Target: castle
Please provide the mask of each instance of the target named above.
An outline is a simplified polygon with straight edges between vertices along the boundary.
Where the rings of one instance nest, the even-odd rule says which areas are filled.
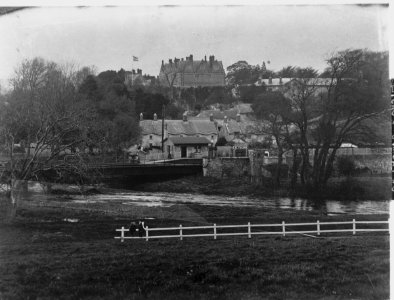
[[[174,62],[171,58],[167,64],[163,61],[160,69],[159,80],[161,85],[169,87],[187,88],[192,87],[206,87],[225,86],[225,72],[221,61],[217,61],[213,55],[209,56],[209,60],[207,62],[207,57],[200,61],[193,60],[193,54],[184,59],[174,58]]]
[[[142,70],[140,69],[134,70],[130,71],[125,71],[125,79],[124,84],[129,88],[133,86],[137,86],[139,85],[146,86],[151,84],[155,82],[155,78],[154,76],[144,75],[142,74]]]

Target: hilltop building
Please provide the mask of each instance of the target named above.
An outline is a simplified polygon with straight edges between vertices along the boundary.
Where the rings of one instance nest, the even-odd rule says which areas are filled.
[[[331,85],[331,78],[284,78],[278,77],[280,78],[274,78],[270,77],[269,79],[260,79],[254,84],[257,86],[265,86],[268,91],[285,91],[289,89],[291,85],[297,83],[295,82],[300,81],[308,85],[316,86],[316,92],[322,91]]]
[[[225,86],[225,73],[222,62],[215,59],[213,55],[209,57],[208,61],[206,56],[201,61],[197,60],[193,60],[193,54],[184,59],[174,58],[174,62],[171,58],[166,64],[163,59],[160,71],[159,80],[162,86],[183,88],[198,87],[206,87]]]
[[[133,86],[147,86],[155,82],[155,78],[154,76],[144,75],[142,74],[142,70],[140,69],[134,70],[130,71],[126,71],[125,74],[125,85],[129,88]]]

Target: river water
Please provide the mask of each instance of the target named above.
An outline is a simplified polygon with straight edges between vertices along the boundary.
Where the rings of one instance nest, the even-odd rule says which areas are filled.
[[[105,203],[109,202],[121,205],[130,205],[148,207],[168,207],[179,204],[193,204],[240,207],[256,207],[278,209],[290,209],[302,211],[316,211],[323,212],[330,215],[339,214],[385,214],[389,213],[391,201],[340,201],[336,200],[316,201],[298,198],[280,198],[264,199],[244,197],[229,197],[225,196],[196,194],[156,192],[141,192],[126,190],[105,190],[105,193],[85,196],[76,194],[67,196],[67,201],[78,203]],[[29,197],[42,201],[54,199],[55,195],[45,194],[40,184],[29,184]]]

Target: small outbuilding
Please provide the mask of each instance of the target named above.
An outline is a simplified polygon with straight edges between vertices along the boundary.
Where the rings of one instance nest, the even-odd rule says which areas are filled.
[[[207,156],[209,151],[209,147],[212,142],[205,137],[171,137],[165,140],[165,152],[169,158],[201,158]]]

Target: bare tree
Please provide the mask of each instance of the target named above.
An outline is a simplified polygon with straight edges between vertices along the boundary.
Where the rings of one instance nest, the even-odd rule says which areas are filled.
[[[383,114],[389,110],[381,105],[381,86],[376,86],[365,80],[359,75],[366,63],[364,50],[345,50],[334,54],[327,61],[328,67],[325,74],[328,78],[326,83],[322,84],[321,79],[313,78],[303,78],[294,80],[287,93],[291,100],[293,111],[293,121],[299,133],[299,145],[302,157],[301,176],[302,184],[312,183],[315,188],[319,189],[325,186],[332,173],[337,150],[344,141],[348,141],[356,134],[367,134],[362,125],[363,121]]]
[[[13,88],[1,105],[0,122],[0,131],[2,138],[8,149],[9,161],[8,167],[11,190],[20,182],[39,177],[46,170],[56,168],[58,158],[63,154],[73,151],[83,140],[81,133],[88,110],[85,103],[79,101],[73,81],[74,72],[67,72],[57,64],[37,59],[24,61],[16,71],[15,76],[11,81]],[[17,157],[14,152],[14,143],[20,143],[22,147],[28,149],[23,153],[19,153]],[[83,166],[79,163],[68,167],[83,171]],[[65,169],[65,164],[61,163],[63,170]]]
[[[298,144],[301,154],[302,160],[300,174],[301,183],[304,185],[308,180],[310,172],[309,163],[309,157],[311,145],[309,140],[310,126],[310,120],[317,116],[318,116],[318,78],[294,78],[285,91],[286,96],[291,100],[290,103],[292,112],[291,117],[291,122],[295,125],[295,129],[298,133]],[[293,132],[288,131],[288,135]]]
[[[257,97],[256,101],[253,105],[253,109],[258,119],[263,120],[262,125],[260,128],[261,133],[269,135],[273,137],[278,151],[278,160],[276,170],[275,168],[274,181],[276,187],[280,187],[280,173],[283,160],[283,155],[287,147],[286,144],[286,129],[288,125],[288,121],[290,112],[290,102],[281,92],[267,92]]]
[[[326,185],[326,184],[332,173],[336,152],[343,142],[351,139],[351,136],[360,132],[360,126],[364,120],[374,118],[383,114],[389,110],[380,106],[374,94],[380,94],[379,87],[373,87],[370,83],[359,76],[360,72],[365,64],[367,63],[364,59],[365,51],[361,50],[346,50],[338,53],[327,60],[329,73],[331,74],[330,83],[327,89],[327,93],[322,97],[322,112],[313,134],[315,135],[315,146],[313,160],[313,183],[316,188]]]

